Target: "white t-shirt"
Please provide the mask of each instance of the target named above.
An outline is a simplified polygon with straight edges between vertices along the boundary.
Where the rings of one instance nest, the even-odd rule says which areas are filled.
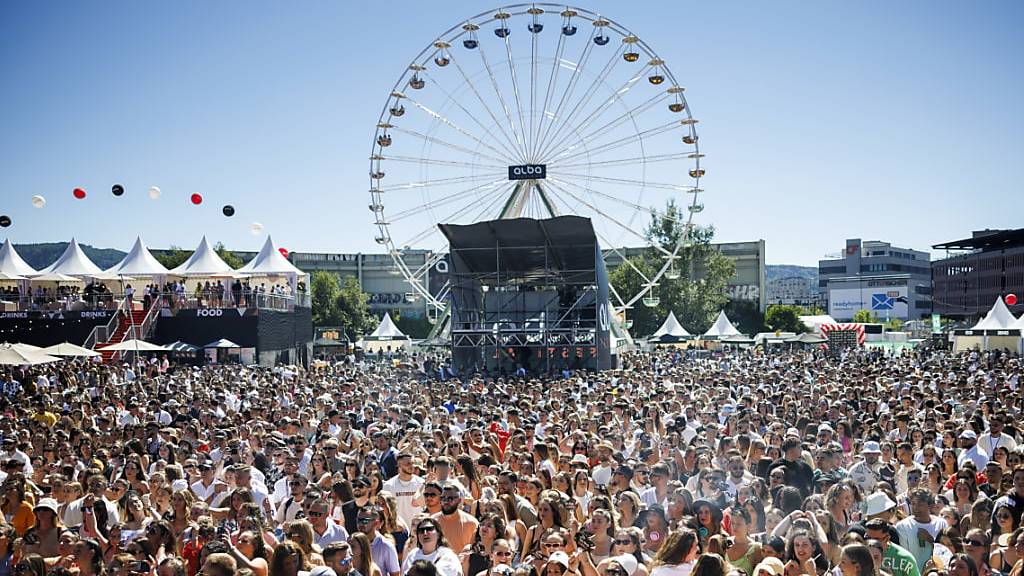
[[[402,575],[407,574],[415,561],[420,560],[425,560],[434,564],[437,569],[438,576],[463,576],[462,567],[461,563],[458,557],[450,548],[444,547],[440,547],[430,554],[424,554],[422,550],[417,547],[404,560],[402,567]]]
[[[688,576],[693,572],[694,562],[688,562],[676,565],[664,565],[654,568],[651,572],[651,576]]]
[[[929,523],[920,523],[911,516],[899,522],[895,526],[900,538],[900,545],[915,557],[920,570],[931,556],[933,551],[933,543],[918,539],[918,529],[925,529],[931,536],[933,540],[937,540],[939,533],[947,527],[946,521],[940,517],[933,517]]]
[[[420,510],[413,506],[413,501],[416,494],[425,483],[424,479],[418,476],[413,475],[408,481],[402,481],[398,475],[396,475],[384,483],[382,487],[385,490],[395,495],[397,504],[397,513],[400,518],[406,522],[406,525],[411,525],[411,520]]]

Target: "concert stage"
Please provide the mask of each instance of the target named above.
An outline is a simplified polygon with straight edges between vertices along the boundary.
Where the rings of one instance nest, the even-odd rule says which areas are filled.
[[[599,245],[590,220],[580,216],[562,216],[543,220],[526,218],[493,220],[466,225],[440,224],[439,228],[449,241],[451,268],[449,275],[453,364],[458,373],[514,374],[520,367],[532,375],[557,373],[563,370],[602,370],[611,368],[610,341],[610,310],[607,274]]]

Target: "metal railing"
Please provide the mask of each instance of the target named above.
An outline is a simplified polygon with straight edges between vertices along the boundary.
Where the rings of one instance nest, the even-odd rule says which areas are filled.
[[[90,332],[83,346],[89,349],[94,349],[97,344],[107,342],[109,338],[116,330],[121,315],[125,313],[124,310],[127,306],[127,302],[123,299],[106,325],[96,325]]]

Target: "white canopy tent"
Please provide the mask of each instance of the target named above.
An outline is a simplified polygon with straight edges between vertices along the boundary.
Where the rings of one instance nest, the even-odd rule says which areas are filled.
[[[37,275],[39,272],[31,267],[22,259],[8,239],[0,247],[0,272],[14,276],[30,276]]]
[[[821,326],[825,324],[836,324],[837,322],[834,318],[826,314],[824,315],[803,315],[799,316],[799,320],[813,333],[821,333]]]
[[[714,323],[702,337],[706,339],[717,339],[721,340],[730,336],[741,335],[741,334],[730,321],[723,310],[720,313]]]
[[[680,323],[671,310],[668,316],[661,326],[648,340],[650,342],[675,342],[693,337]]]
[[[216,274],[235,272],[232,268],[220,258],[210,245],[207,239],[205,235],[189,259],[168,273],[172,275],[186,277],[210,277]]]
[[[89,259],[80,246],[75,238],[72,238],[64,252],[53,264],[39,271],[39,274],[58,273],[70,276],[81,277],[93,276],[101,274],[102,270],[94,263]]]
[[[169,271],[151,254],[141,237],[137,237],[136,241],[127,255],[118,263],[106,270],[106,274],[118,276],[129,275],[139,277],[158,277],[167,275]]]
[[[982,320],[972,327],[972,330],[993,330],[1010,329],[1018,321],[1009,310],[1001,296],[998,297],[993,306]]]
[[[269,235],[261,249],[253,259],[237,270],[241,273],[245,273],[253,276],[283,276],[287,279],[292,295],[297,293],[297,283],[301,277],[308,286],[307,275],[286,259]]]
[[[392,352],[396,352],[410,345],[410,340],[408,336],[401,332],[391,319],[389,313],[385,313],[376,329],[370,334],[356,344],[361,346],[366,353],[373,353],[390,348]]]
[[[953,342],[955,351],[959,352],[973,349],[990,350],[1002,349],[1014,351],[1020,354],[1024,349],[1024,320],[1016,318],[1010,311],[1001,297],[997,297],[995,302],[987,314],[975,325],[967,331],[954,331]]]

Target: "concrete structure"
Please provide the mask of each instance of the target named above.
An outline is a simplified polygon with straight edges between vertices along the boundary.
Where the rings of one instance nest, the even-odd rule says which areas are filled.
[[[358,280],[363,291],[369,294],[370,311],[378,318],[385,311],[399,311],[402,317],[422,318],[426,312],[426,306],[423,298],[412,297],[412,290],[389,254],[291,253],[291,262],[305,272],[325,271],[337,274],[340,278],[353,277]],[[405,255],[405,262],[414,269],[424,264],[431,254],[428,250],[406,250]],[[444,266],[439,269],[435,266],[428,273],[430,286],[443,285],[445,281]]]
[[[767,304],[765,256],[765,240],[743,242],[715,243],[711,244],[736,265],[733,277],[727,282],[727,291],[731,300],[749,301],[755,304],[761,312],[765,311]],[[621,248],[616,252],[605,250],[605,262],[609,273],[623,263],[619,253],[628,258],[646,252],[646,246],[637,248]],[[696,276],[700,277],[701,273],[698,269]]]
[[[934,295],[934,312],[946,316],[967,320],[979,317],[988,311],[997,297],[1014,294],[1019,302],[1009,310],[1018,316],[1024,312],[1024,228],[1013,230],[990,230],[974,231],[969,238],[934,245],[933,249],[947,251],[948,257],[935,261],[931,265]]]
[[[863,309],[870,310],[881,319],[917,319],[930,315],[932,306],[930,255],[925,252],[893,246],[887,242],[847,239],[844,251],[839,255],[819,261],[819,290],[827,302],[828,313],[838,321],[850,320],[857,311]]]
[[[825,302],[819,291],[817,282],[810,278],[799,276],[790,276],[769,281],[767,285],[766,305],[794,305],[808,308],[819,307],[825,309]]]

